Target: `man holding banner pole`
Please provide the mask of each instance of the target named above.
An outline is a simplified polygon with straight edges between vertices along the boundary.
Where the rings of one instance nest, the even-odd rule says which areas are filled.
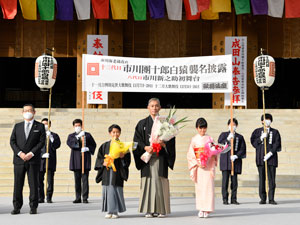
[[[49,130],[50,125],[51,127],[51,122],[50,120],[49,122],[47,118],[43,118],[41,122],[44,124],[46,132],[47,138],[48,139],[49,137],[48,149],[48,153],[47,150],[46,145],[42,148],[41,153],[41,162],[39,180],[39,203],[44,203],[45,194],[47,198],[47,203],[52,203],[52,198],[54,190],[54,176],[56,169],[57,159],[56,154],[56,150],[60,147],[61,143],[59,136],[55,133]],[[45,185],[46,187],[44,192],[44,179],[46,171],[46,166],[48,169],[48,173],[46,179]],[[47,161],[48,158],[48,165],[46,165]]]
[[[231,123],[231,119],[229,119],[227,124],[229,127],[229,131],[221,133],[218,139],[218,143],[226,144],[230,141],[234,142],[233,143],[230,152],[220,154],[220,169],[222,172],[222,190],[223,204],[228,205],[228,199],[229,193],[228,195],[229,176],[231,180],[231,204],[235,204],[238,205],[237,199],[237,195],[238,181],[237,175],[242,173],[242,159],[246,157],[246,144],[243,136],[237,133],[236,130],[238,126],[238,122],[237,119],[233,118]],[[232,170],[232,164],[234,164],[234,168]],[[232,128],[233,132],[230,132]]]
[[[82,130],[82,119],[75,119],[73,122],[74,132],[69,135],[67,140],[67,144],[71,149],[69,169],[74,172],[76,198],[72,203],[82,203],[81,197],[82,195],[83,203],[88,203],[89,187],[88,179],[89,175],[89,171],[91,170],[91,155],[93,155],[95,151],[96,145],[94,139],[91,134]],[[82,165],[82,152],[84,155],[84,165]],[[84,146],[82,140],[82,139],[84,139]],[[83,169],[84,173],[81,173]]]
[[[265,113],[267,114],[261,116],[262,123],[266,128],[264,133],[264,127],[258,128],[254,130],[251,136],[251,143],[256,150],[256,164],[258,169],[259,175],[259,192],[260,200],[259,204],[266,204],[267,195],[265,181],[266,181],[265,164],[267,164],[267,173],[269,185],[268,196],[269,200],[269,204],[277,205],[277,203],[274,199],[276,184],[275,180],[276,174],[276,169],[278,166],[278,157],[277,152],[281,152],[281,139],[279,131],[275,129],[270,127],[273,120],[272,114]],[[265,154],[264,143],[265,141],[266,143],[267,154]]]

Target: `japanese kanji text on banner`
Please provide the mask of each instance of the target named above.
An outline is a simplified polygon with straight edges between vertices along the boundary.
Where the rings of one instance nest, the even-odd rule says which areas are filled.
[[[87,35],[87,54],[98,55],[108,55],[108,35]],[[105,92],[100,88],[96,89],[98,90],[93,90],[87,91],[87,104],[108,104],[108,94],[106,90]]]
[[[99,90],[113,92],[160,92],[193,93],[228,93],[232,92],[232,55],[209,56],[197,57],[173,58],[140,58],[90,55],[82,55],[83,63],[82,70],[83,86],[82,84],[83,91]]]
[[[108,55],[108,35],[87,35],[87,54],[100,55]]]
[[[247,37],[225,37],[225,54],[232,54],[232,79],[233,89],[232,87],[233,93],[233,106],[247,106]],[[226,106],[230,105],[230,94],[225,94],[225,104]]]

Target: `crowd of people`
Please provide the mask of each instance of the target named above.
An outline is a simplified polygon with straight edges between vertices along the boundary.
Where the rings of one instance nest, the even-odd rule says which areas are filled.
[[[50,131],[51,123],[48,119],[42,119],[41,123],[34,119],[35,109],[33,105],[27,103],[23,108],[23,122],[17,123],[14,127],[11,135],[10,144],[13,151],[14,175],[13,209],[11,215],[19,214],[23,204],[23,192],[24,180],[27,172],[30,191],[29,201],[30,209],[30,214],[37,214],[38,203],[44,203],[46,198],[47,203],[51,203],[54,190],[54,176],[56,168],[56,150],[62,145],[58,134]],[[237,175],[242,174],[242,159],[246,157],[246,144],[243,136],[237,132],[238,123],[237,119],[228,120],[229,131],[221,132],[217,142],[224,145],[233,142],[233,146],[230,146],[231,150],[208,158],[206,165],[202,165],[195,153],[194,148],[202,149],[211,137],[207,134],[208,124],[204,117],[196,120],[196,135],[192,138],[187,154],[188,167],[190,172],[190,177],[195,184],[196,206],[199,218],[207,218],[214,209],[214,190],[215,170],[219,160],[222,173],[222,196],[224,205],[233,204],[239,205],[237,198],[238,180]],[[155,117],[159,114],[161,107],[159,99],[151,98],[148,103],[149,116],[139,121],[136,126],[133,141],[138,144],[133,153],[136,168],[140,171],[141,177],[140,194],[138,212],[145,214],[146,218],[158,217],[162,218],[171,213],[170,206],[170,193],[168,175],[169,169],[173,169],[176,157],[175,142],[175,137],[168,141],[159,141],[161,149],[158,154],[153,154],[154,150],[149,139]],[[125,212],[126,208],[123,191],[124,182],[128,179],[132,153],[122,154],[114,162],[115,169],[108,167],[105,156],[109,154],[112,140],[119,140],[121,133],[121,126],[113,124],[107,129],[111,139],[102,144],[98,151],[94,169],[97,170],[96,183],[102,182],[102,211],[106,213],[105,218],[110,219],[118,218],[120,213]],[[273,119],[271,114],[266,114],[261,117],[263,126],[254,130],[250,138],[251,143],[256,150],[256,163],[259,175],[259,188],[260,204],[266,204],[268,199],[269,204],[277,204],[274,198],[276,184],[275,180],[278,163],[278,153],[281,149],[281,138],[278,130],[270,127]],[[82,122],[79,118],[73,121],[74,132],[68,136],[67,143],[71,150],[69,169],[74,172],[75,188],[75,199],[73,203],[88,203],[89,191],[89,172],[92,168],[91,161],[91,156],[95,153],[96,143],[92,135],[82,129]],[[266,192],[265,183],[266,178],[265,165],[267,165],[267,173],[269,185],[268,195]],[[147,151],[151,156],[150,160],[146,162],[140,158]],[[44,192],[44,177],[47,171],[47,195]],[[229,201],[229,179],[230,181],[231,196]],[[46,162],[48,158],[48,172],[46,168]],[[265,155],[265,145],[267,150]]]

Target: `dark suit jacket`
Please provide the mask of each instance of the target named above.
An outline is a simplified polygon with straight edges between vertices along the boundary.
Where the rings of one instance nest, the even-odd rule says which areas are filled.
[[[140,120],[135,129],[134,141],[139,143],[137,149],[133,151],[136,167],[139,170],[141,170],[141,177],[150,177],[150,167],[149,163],[146,163],[139,158],[145,153],[144,147],[150,145],[149,138],[150,137],[153,124],[153,119],[149,116],[141,121]],[[166,149],[162,148],[159,154],[159,176],[166,178],[168,178],[168,168],[173,169],[175,161],[176,156],[175,147],[175,138],[172,138],[170,141],[166,142]]]
[[[246,144],[244,139],[242,135],[235,133],[234,140],[234,145],[233,149],[234,151],[234,155],[237,155],[238,157],[239,158],[234,161],[234,172],[238,174],[242,174],[242,159],[247,157],[246,156]],[[231,155],[231,151],[228,152],[223,154],[220,154],[220,170],[223,171],[227,170],[231,170],[231,161],[230,157]],[[229,131],[227,132],[222,132],[219,137],[217,142],[224,145],[227,141],[228,143],[227,138],[230,132]]]
[[[278,167],[278,156],[277,152],[281,152],[281,139],[279,131],[271,127],[268,135],[266,139],[267,147],[267,153],[272,151],[273,155],[269,158],[266,165]],[[252,146],[256,149],[256,162],[257,166],[262,166],[266,163],[263,160],[265,154],[264,153],[264,141],[260,141],[260,137],[263,132],[263,127],[254,130],[251,136],[251,142]]]
[[[75,132],[68,136],[67,143],[67,144],[71,149],[70,162],[69,167],[70,171],[81,170],[82,166],[81,151],[82,145],[81,138],[77,141],[76,134]],[[84,153],[84,169],[90,171],[91,169],[91,154],[93,155],[95,151],[96,145],[96,144],[91,134],[87,132],[85,132],[85,142],[86,140],[85,146],[89,148],[89,151]]]
[[[24,122],[17,123],[14,127],[11,135],[10,142],[11,147],[14,153],[13,162],[15,164],[21,164],[21,165],[25,163],[18,155],[20,151],[24,152],[26,154],[30,152],[32,152],[34,155],[29,161],[30,164],[40,164],[40,156],[42,147],[45,145],[45,136],[46,138],[44,124],[40,123],[41,122],[34,121],[28,137],[26,141],[24,126]]]
[[[126,181],[128,180],[129,172],[129,168],[131,161],[131,155],[129,151],[122,159],[120,158],[114,160],[114,163],[117,171],[112,173],[112,180],[111,184],[115,186],[123,187],[124,183],[124,179]],[[103,165],[105,154],[109,154],[109,150],[111,141],[106,141],[108,142],[103,143],[99,149],[98,151],[97,158],[95,164],[95,170],[98,170],[96,181],[98,184],[102,179],[102,185],[106,185],[106,186],[110,185],[109,180],[110,182],[110,171],[105,167]]]
[[[56,133],[52,132],[51,131],[51,136],[52,134],[54,140],[52,143],[49,137],[49,153],[48,166],[48,170],[56,171],[57,158],[56,155],[56,150],[60,147],[61,143],[59,136]],[[46,160],[45,158],[41,158],[41,164],[40,169],[41,172],[45,172],[46,168]],[[46,144],[47,140],[45,140],[45,144],[41,151],[41,157],[42,157],[43,154],[46,153]]]

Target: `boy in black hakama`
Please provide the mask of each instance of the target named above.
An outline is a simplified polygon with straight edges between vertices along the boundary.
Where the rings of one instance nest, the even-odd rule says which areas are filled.
[[[104,160],[106,155],[110,155],[110,149],[111,141],[104,142],[99,149],[95,165],[95,170],[98,170],[96,181],[98,183],[102,181],[102,211],[107,213],[105,218],[110,219],[114,219],[119,217],[118,213],[126,211],[126,209],[123,192],[124,180],[127,181],[129,174],[129,168],[131,161],[131,156],[129,151],[125,156],[122,152],[120,155],[120,158],[114,159],[114,163],[116,170],[114,172],[112,168],[106,168],[107,164]],[[108,128],[109,133],[114,140],[118,140],[121,133],[121,129],[118,125],[114,124]]]

